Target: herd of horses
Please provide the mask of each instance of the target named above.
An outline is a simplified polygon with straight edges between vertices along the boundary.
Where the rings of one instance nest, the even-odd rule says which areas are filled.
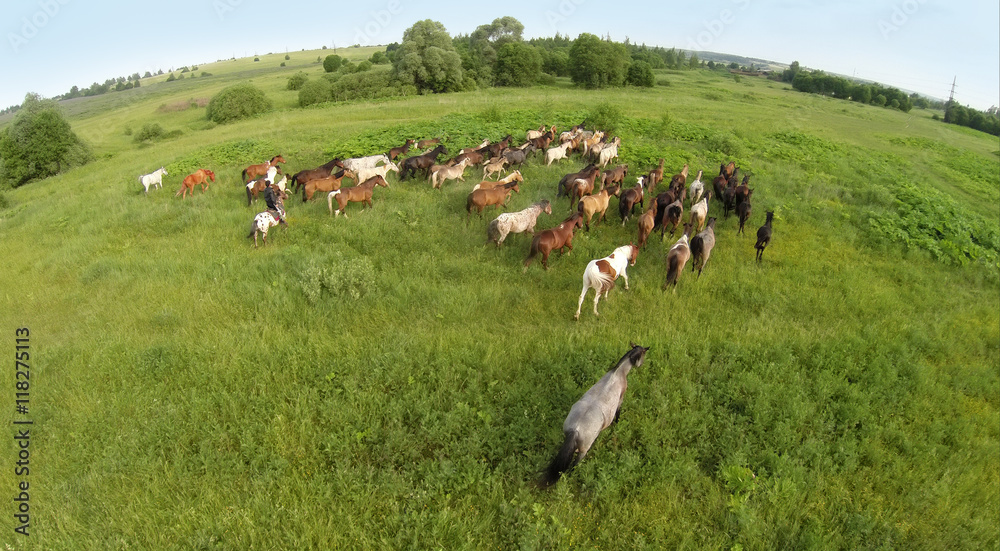
[[[335,158],[322,165],[294,173],[286,190],[286,178],[273,182],[286,161],[280,154],[263,163],[251,165],[241,172],[241,183],[247,187],[248,204],[269,185],[276,188],[273,196],[281,212],[290,193],[301,193],[302,203],[312,200],[317,192],[326,192],[329,214],[338,218],[351,201],[371,209],[374,188],[389,187],[388,172],[397,172],[398,182],[423,179],[439,190],[447,181],[463,181],[468,168],[482,166],[483,179],[469,191],[466,202],[466,225],[474,210],[481,219],[486,206],[503,209],[524,184],[521,167],[540,153],[546,166],[568,160],[576,153],[585,166],[562,177],[555,188],[556,201],[566,196],[570,214],[557,225],[535,232],[540,214],[553,214],[553,203],[548,198],[515,212],[502,212],[487,224],[487,239],[499,248],[510,234],[527,233],[532,235],[523,267],[525,272],[537,257],[547,271],[551,252],[572,250],[575,231],[606,223],[612,196],[618,199],[617,211],[624,228],[638,211],[636,240],[616,248],[608,256],[590,261],[584,269],[575,320],[579,320],[587,292],[594,290],[593,313],[599,317],[598,302],[602,296],[606,299],[620,277],[628,291],[627,267],[634,266],[641,251],[648,249],[650,236],[659,229],[660,241],[681,234],[666,252],[666,273],[662,289],[675,291],[689,260],[700,278],[716,243],[716,217],[708,217],[710,203],[718,204],[725,219],[735,212],[738,219],[737,235],[743,234],[752,212],[753,189],[749,187],[750,174],[745,172],[740,182],[735,162],[723,163],[710,185],[702,181],[703,170],[688,184],[688,164],[666,181],[664,160],[635,176],[635,184],[627,184],[630,168],[627,164],[610,165],[618,156],[622,141],[599,130],[586,130],[581,124],[557,135],[557,127],[544,125],[527,133],[523,145],[513,145],[513,136],[463,149],[450,159],[441,158],[449,153],[440,139],[420,140],[405,138],[404,143],[381,154],[348,159]],[[541,485],[546,488],[585,456],[600,432],[617,419],[627,384],[628,372],[643,363],[648,348],[633,344],[617,364],[574,404],[563,425],[565,442],[542,477]],[[255,249],[259,235],[266,246],[268,229],[286,222],[274,209],[255,214],[248,237],[253,237]],[[210,169],[200,169],[184,178],[178,194],[184,198],[201,184],[203,194],[216,176]],[[760,262],[772,235],[773,211],[768,211],[765,223],[757,230],[756,261]],[[139,178],[146,194],[151,187],[162,187],[163,167]],[[413,146],[425,150],[404,158]],[[348,178],[355,185],[343,186]]]

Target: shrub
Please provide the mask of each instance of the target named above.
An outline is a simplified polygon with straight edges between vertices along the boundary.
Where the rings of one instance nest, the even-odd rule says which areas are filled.
[[[285,62],[281,62],[279,66],[281,67],[285,67],[286,65],[286,63]]]
[[[200,74],[201,77],[211,76],[212,74],[212,73],[204,71],[203,70]]]
[[[326,73],[331,73],[337,70],[343,64],[343,60],[340,56],[335,54],[327,55],[323,62],[323,66]]]
[[[288,78],[286,89],[291,90],[300,90],[305,83],[308,79],[308,75],[303,72],[299,72],[294,75]]]
[[[623,114],[621,109],[608,103],[599,103],[587,116],[585,122],[586,128],[595,128],[603,130],[609,134],[615,132],[622,120]]]
[[[299,90],[299,103],[300,107],[304,107],[318,103],[326,102],[332,100],[331,85],[326,79],[315,79],[306,81]]]
[[[383,64],[387,64],[391,61],[385,52],[379,51],[375,51],[369,59],[370,62],[377,65]]]
[[[142,127],[133,137],[133,142],[138,143],[154,140],[163,136],[164,134],[164,130],[160,124],[156,123],[145,123]]]
[[[373,66],[373,62],[366,60],[364,60],[355,67],[353,72],[358,73],[369,71]]]
[[[645,87],[653,87],[655,84],[655,78],[650,64],[645,61],[640,60],[633,61],[629,68],[626,82],[631,85]]]
[[[43,99],[36,94],[28,93],[12,121],[0,132],[0,182],[15,188],[30,181],[54,175],[73,166],[82,165],[92,160],[93,155],[88,145],[78,138],[54,101]]]
[[[379,71],[371,71],[346,75],[336,81],[331,88],[332,99],[339,101],[358,99],[373,99],[385,97],[407,95],[407,91],[392,81],[390,71],[383,70]]]
[[[171,82],[177,79],[173,73],[170,73],[166,80],[166,82]]]
[[[286,61],[291,59],[290,58],[290,57],[287,53],[284,58]]]
[[[254,60],[254,62],[259,62],[259,57],[255,57]]]
[[[209,120],[219,124],[225,123],[253,116],[270,110],[272,105],[262,90],[249,83],[232,85],[222,90],[211,99],[207,107],[206,115]]]

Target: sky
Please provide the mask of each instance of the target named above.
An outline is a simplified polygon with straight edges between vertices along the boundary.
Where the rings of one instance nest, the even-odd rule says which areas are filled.
[[[550,0],[486,2],[391,0],[336,2],[313,0],[174,0],[170,2],[84,2],[80,0],[15,0],[8,3],[1,21],[0,68],[6,78],[0,88],[0,107],[18,104],[29,91],[49,97],[115,77],[256,54],[337,46],[386,44],[401,41],[403,32],[419,19],[441,21],[451,35],[467,34],[501,16],[514,16],[524,25],[524,38],[564,35],[573,38],[584,32],[652,46],[734,54],[816,69],[879,82],[932,97],[947,99],[954,78],[956,101],[981,110],[1000,103],[1000,5],[997,1],[899,0],[707,0],[699,2],[614,2],[591,0]]]

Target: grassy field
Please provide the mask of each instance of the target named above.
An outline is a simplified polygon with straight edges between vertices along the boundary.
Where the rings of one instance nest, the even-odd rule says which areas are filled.
[[[980,549],[1000,546],[1000,218],[999,143],[992,137],[911,114],[798,93],[779,83],[699,71],[660,74],[657,88],[583,91],[561,81],[555,86],[341,103],[301,109],[284,81],[301,68],[318,77],[317,52],[295,53],[283,69],[284,53],[201,66],[209,75],[76,101],[66,107],[76,132],[95,147],[96,163],[0,195],[0,253],[7,259],[1,312],[12,350],[17,326],[31,330],[31,537],[16,535],[11,501],[0,525],[0,540],[17,549],[438,549],[799,549]],[[613,198],[607,223],[577,234],[572,252],[523,271],[529,238],[515,234],[499,249],[485,243],[485,226],[495,213],[465,223],[465,197],[481,171],[439,189],[389,176],[390,188],[375,190],[374,209],[332,219],[323,200],[288,200],[289,228],[273,230],[267,247],[253,251],[245,233],[260,204],[247,208],[239,170],[281,152],[291,173],[340,156],[377,154],[410,138],[445,137],[449,151],[551,123],[565,129],[587,118],[601,120],[622,138],[630,185],[662,156],[670,175],[687,163],[710,180],[720,163],[735,159],[755,188],[751,234],[775,210],[774,238],[760,265],[754,262],[753,236],[736,236],[736,218],[723,220],[716,204],[718,243],[700,280],[685,272],[675,293],[662,291],[665,252],[676,239],[653,239],[630,272],[630,290],[617,286],[595,319],[586,300],[580,322],[572,321],[585,264],[636,238],[635,219],[622,227]],[[620,420],[599,437],[586,460],[548,492],[534,484],[562,441],[561,425],[572,404],[627,351],[630,340],[650,348],[645,364],[632,372]],[[210,125],[196,100],[247,79],[267,92],[277,108],[267,115],[230,125]],[[538,157],[524,166],[524,185],[507,210],[552,198],[554,213],[539,219],[539,229],[554,226],[569,212],[568,200],[553,197],[559,177],[584,166],[577,158],[545,168]],[[215,170],[219,181],[186,201],[173,197],[183,176],[198,166]],[[0,458],[0,490],[16,496],[14,429]],[[128,134],[153,121],[178,135],[149,145],[136,145]],[[169,171],[163,189],[144,194],[135,177],[164,165]],[[0,401],[16,421],[13,366]]]

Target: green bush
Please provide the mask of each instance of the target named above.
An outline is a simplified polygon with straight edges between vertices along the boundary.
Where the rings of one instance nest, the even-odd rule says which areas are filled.
[[[133,143],[139,143],[154,140],[164,136],[164,130],[160,124],[156,123],[145,123],[142,127],[133,137]]]
[[[618,107],[605,102],[601,102],[587,116],[585,122],[585,127],[600,129],[610,134],[616,131],[621,123],[624,116],[622,110]]]
[[[331,73],[337,70],[343,64],[343,60],[340,56],[335,54],[333,54],[326,56],[323,61],[323,66],[326,73]]]
[[[637,60],[639,61],[633,61],[629,68],[626,81],[629,85],[644,87],[653,87],[655,84],[655,79],[651,65],[645,61]]]
[[[176,80],[176,78],[174,74],[172,73],[171,72],[166,80],[166,82],[171,82],[175,80]]]
[[[332,84],[331,90],[332,98],[337,101],[344,101],[356,99],[373,99],[385,97],[408,95],[398,83],[392,81],[390,70],[381,70],[345,75]]]
[[[286,89],[289,90],[300,90],[305,83],[308,79],[308,75],[303,72],[299,72],[294,75],[288,78]]]
[[[364,60],[357,65],[354,69],[354,73],[359,73],[368,71],[373,68],[373,63],[368,60]]]
[[[93,159],[93,155],[88,145],[78,138],[54,101],[43,99],[36,94],[29,93],[11,122],[0,131],[0,182],[11,187],[17,187],[33,180],[55,175],[73,166],[83,165]]]
[[[332,100],[331,85],[326,79],[313,79],[306,82],[302,85],[299,91],[299,103],[300,107],[304,107],[318,103],[326,102]]]
[[[245,83],[227,87],[211,98],[206,111],[207,118],[216,123],[221,124],[249,117],[269,111],[272,107],[271,102],[260,89],[249,83]]]

